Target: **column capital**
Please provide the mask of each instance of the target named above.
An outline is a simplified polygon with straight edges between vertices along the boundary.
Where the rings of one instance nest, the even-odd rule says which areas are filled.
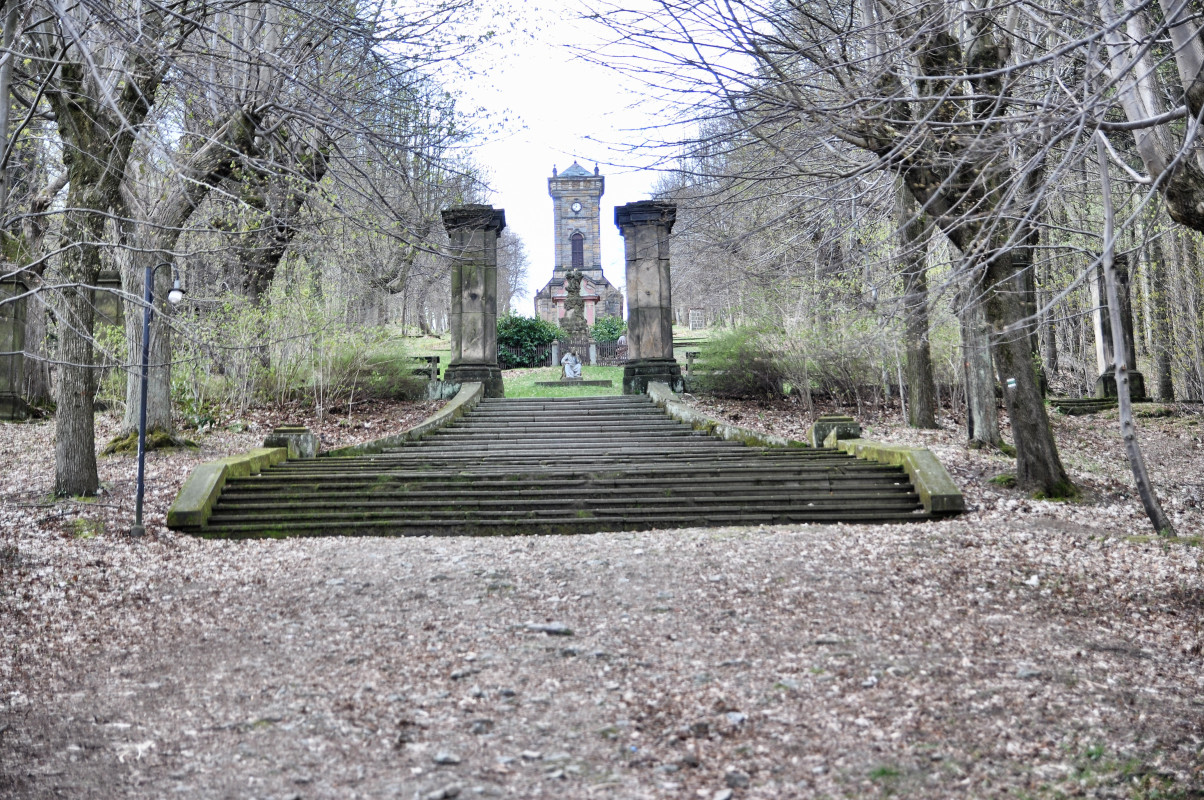
[[[447,208],[442,211],[442,221],[449,233],[454,230],[469,229],[474,229],[495,230],[499,235],[506,226],[504,209],[494,209],[491,205],[479,204],[471,204]]]
[[[657,224],[664,226],[667,232],[671,232],[676,216],[676,204],[670,202],[649,200],[628,203],[614,208],[614,220],[617,227],[622,231],[623,227],[630,225]]]

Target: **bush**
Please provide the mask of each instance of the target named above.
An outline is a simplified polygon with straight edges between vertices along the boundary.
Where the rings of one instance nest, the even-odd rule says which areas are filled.
[[[764,344],[764,335],[755,328],[741,327],[711,338],[702,345],[698,388],[718,396],[738,398],[770,398],[782,396],[784,375],[780,363]]]
[[[508,314],[498,319],[497,326],[497,342],[500,349],[505,348],[509,351],[506,360],[508,367],[525,367],[534,366],[538,351],[555,341],[561,335],[561,328],[538,318],[531,318]]]
[[[621,317],[611,316],[604,316],[597,319],[590,332],[592,339],[597,342],[613,342],[626,333],[627,329],[626,323]]]

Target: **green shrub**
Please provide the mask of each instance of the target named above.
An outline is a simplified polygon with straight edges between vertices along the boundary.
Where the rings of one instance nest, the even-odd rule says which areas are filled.
[[[780,397],[783,393],[783,371],[775,355],[766,348],[763,334],[755,328],[740,327],[713,337],[702,344],[698,389],[723,397],[748,398]]]
[[[598,342],[611,342],[616,341],[627,332],[626,322],[620,317],[612,316],[604,316],[597,319],[590,331],[591,338]]]
[[[339,405],[346,401],[357,402],[372,399],[417,399],[425,396],[425,381],[413,372],[419,364],[412,359],[402,344],[394,340],[380,339],[374,341],[353,335],[328,343],[316,360],[309,387],[294,387],[313,394],[315,403],[327,408]]]
[[[499,318],[497,324],[497,340],[499,348],[499,360],[505,362],[504,367],[527,367],[534,366],[538,351],[555,341],[561,335],[561,329],[557,326],[540,319],[508,314]]]

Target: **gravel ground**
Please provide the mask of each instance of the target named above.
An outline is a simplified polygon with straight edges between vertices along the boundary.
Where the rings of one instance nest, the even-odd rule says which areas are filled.
[[[49,501],[51,424],[0,425],[0,797],[261,798],[547,796],[580,798],[1043,797],[1204,798],[1204,686],[1198,409],[1175,408],[1172,416],[1141,420],[1142,445],[1181,535],[1175,542],[1152,538],[1130,487],[1113,415],[1056,420],[1063,456],[1085,494],[1078,504],[1039,502],[987,481],[1008,469],[1006,456],[965,450],[951,421],[939,432],[911,432],[889,419],[871,420],[869,436],[931,445],[965,489],[972,511],[957,520],[902,526],[772,526],[528,538],[342,539],[230,542],[196,540],[163,530],[162,515],[191,464],[256,443],[263,431],[209,436],[199,453],[151,454],[150,537],[128,540],[133,458],[101,461],[108,492],[95,503]],[[804,420],[792,407],[700,401],[698,405],[745,425],[796,436]],[[382,435],[430,409],[390,405],[327,434],[340,443]]]

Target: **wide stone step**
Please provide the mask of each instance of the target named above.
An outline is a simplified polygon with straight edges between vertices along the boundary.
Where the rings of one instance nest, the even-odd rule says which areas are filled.
[[[866,481],[798,483],[778,482],[755,484],[739,483],[694,485],[690,484],[665,484],[642,487],[620,483],[600,485],[588,482],[517,486],[504,496],[497,491],[471,491],[456,483],[422,484],[376,487],[349,487],[297,484],[269,489],[241,485],[232,487],[222,503],[230,505],[303,503],[315,511],[347,505],[444,503],[528,505],[574,503],[585,506],[676,499],[703,502],[741,502],[770,499],[793,502],[835,498],[862,499],[916,496],[910,483],[883,481]]]
[[[495,495],[499,492],[524,492],[578,489],[619,494],[634,493],[659,493],[668,491],[725,492],[788,486],[802,491],[819,488],[843,491],[882,485],[896,485],[911,489],[911,484],[902,472],[834,475],[799,475],[765,474],[758,476],[744,476],[720,474],[708,476],[650,476],[610,475],[584,476],[566,473],[545,476],[495,477],[480,474],[464,475],[449,473],[439,475],[419,474],[372,477],[326,476],[321,477],[297,476],[287,480],[269,475],[259,478],[232,480],[223,495],[231,498],[246,494],[274,493],[284,491],[300,491],[362,494],[366,493],[454,491],[466,497],[478,495]]]
[[[622,474],[637,478],[657,476],[672,476],[691,479],[704,476],[738,474],[743,477],[774,475],[829,475],[874,473],[884,471],[901,474],[901,468],[863,461],[750,463],[747,459],[723,459],[706,457],[688,462],[673,458],[662,463],[646,460],[637,467],[627,462],[595,462],[589,470],[583,470],[573,461],[541,461],[537,459],[483,460],[380,461],[373,467],[345,465],[340,468],[276,468],[265,472],[252,480],[290,480],[295,476],[305,476],[310,479],[371,476],[375,480],[383,475],[418,478],[437,475],[476,476],[500,475],[515,478],[526,475],[601,475]]]
[[[527,431],[542,431],[553,430],[568,433],[579,433],[583,430],[596,430],[600,433],[614,434],[620,431],[639,430],[681,429],[690,430],[689,426],[671,419],[620,419],[605,420],[601,423],[591,419],[557,419],[511,419],[506,422],[485,422],[485,420],[473,419],[468,422],[456,422],[430,436],[438,436],[455,433],[501,433],[512,434]]]
[[[780,524],[883,524],[921,521],[932,518],[921,511],[903,512],[850,508],[846,506],[838,509],[783,511],[738,511],[734,513],[667,513],[593,518],[573,516],[537,519],[447,520],[391,519],[347,521],[301,520],[281,524],[233,523],[213,524],[198,532],[201,536],[236,538],[298,536],[449,536],[582,534],[612,531],[630,531],[742,525],[749,526]]]
[[[878,508],[914,507],[919,502],[913,491],[846,491],[839,494],[795,492],[710,494],[682,493],[630,495],[618,506],[613,497],[548,495],[494,498],[464,497],[449,493],[433,496],[360,496],[337,498],[324,498],[314,493],[247,499],[237,505],[237,513],[244,516],[258,512],[283,518],[334,517],[358,518],[363,515],[396,511],[420,515],[434,515],[482,513],[539,513],[567,509],[586,509],[597,515],[624,513],[623,509],[648,509],[763,506],[767,508],[836,507],[845,502],[867,502]],[[223,508],[222,514],[234,513]]]
[[[928,518],[903,469],[860,460],[834,449],[796,447],[776,448],[719,439],[668,418],[644,396],[587,398],[489,399],[448,427],[373,455],[285,462],[252,477],[228,480],[202,535],[238,537],[296,535],[470,535],[586,532],[742,524],[858,522],[900,522]]]
[[[503,413],[518,415],[534,412],[551,414],[564,413],[582,413],[592,411],[622,411],[627,410],[636,411],[655,410],[656,406],[648,400],[638,401],[613,400],[604,398],[582,400],[574,403],[575,398],[547,398],[537,400],[519,399],[502,402],[483,400],[473,412],[485,415],[492,413]]]
[[[490,461],[474,464],[459,462],[427,464],[379,465],[377,469],[351,469],[328,471],[306,470],[269,470],[250,480],[262,481],[323,480],[422,480],[446,476],[461,479],[487,479],[493,476],[516,481],[528,476],[538,478],[621,475],[630,480],[645,480],[658,477],[680,480],[694,480],[709,477],[738,477],[745,480],[781,476],[803,477],[857,475],[889,474],[903,477],[902,469],[873,463],[842,463],[834,467],[817,464],[748,464],[744,462],[716,462],[702,461],[691,464],[682,464],[676,461],[661,466],[645,463],[637,469],[627,469],[627,464],[596,464],[588,473],[571,464],[527,462],[499,463]]]
[[[650,440],[679,437],[707,438],[706,434],[686,427],[651,426],[635,428],[625,428],[605,433],[595,432],[572,426],[557,426],[543,429],[535,428],[526,428],[511,430],[483,430],[479,431],[451,429],[424,438],[415,443],[439,444],[454,442],[504,440],[508,441],[559,442],[565,446],[580,442],[589,443],[612,443],[618,437],[639,437]]]

